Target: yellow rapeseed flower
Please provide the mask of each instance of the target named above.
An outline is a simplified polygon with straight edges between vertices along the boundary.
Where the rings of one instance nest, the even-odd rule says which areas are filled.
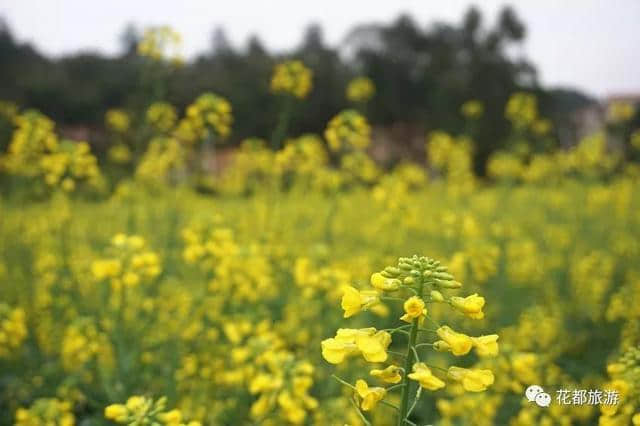
[[[472,339],[468,336],[464,334],[455,332],[448,326],[442,326],[437,329],[437,334],[443,341],[434,343],[434,345],[438,344],[440,350],[444,349],[449,350],[456,356],[466,355],[471,349],[473,345]]]
[[[113,131],[120,133],[124,133],[129,129],[130,125],[130,119],[128,114],[124,110],[118,109],[111,109],[106,112],[105,117],[105,123],[108,128]]]
[[[347,149],[351,149],[362,150],[369,146],[371,141],[370,137],[371,129],[369,124],[365,117],[357,111],[349,109],[341,112],[332,118],[328,124],[324,134],[329,146],[332,151],[337,152]]]
[[[467,118],[474,119],[481,117],[484,111],[484,106],[480,101],[476,100],[470,100],[464,103],[463,103],[460,110],[462,115]]]
[[[420,298],[416,296],[412,296],[404,302],[404,305],[403,305],[405,313],[400,319],[406,322],[411,323],[415,319],[422,319],[426,316],[427,312],[424,301]]]
[[[445,387],[445,382],[434,376],[428,366],[421,362],[413,364],[413,373],[411,373],[407,376],[411,379],[419,382],[421,387],[425,389],[434,391],[439,389]]]
[[[126,406],[122,404],[112,404],[104,408],[104,414],[105,418],[119,422],[123,422],[126,418],[128,414],[128,410]]]
[[[461,383],[464,389],[471,392],[480,392],[486,390],[488,386],[492,385],[494,382],[494,375],[490,370],[472,369],[461,368],[452,365],[448,370],[448,377]]]
[[[495,356],[498,354],[499,348],[497,341],[499,337],[496,333],[491,335],[488,335],[476,337],[471,337],[472,342],[477,354],[482,357],[489,356]]]
[[[351,286],[346,286],[343,295],[341,303],[342,308],[344,311],[344,318],[348,318],[358,313],[362,310],[370,307],[379,302],[379,296],[377,291],[360,291]]]
[[[400,286],[401,282],[397,279],[388,278],[378,272],[371,275],[370,282],[373,287],[379,290],[386,291],[393,291],[397,290]]]
[[[355,354],[361,353],[367,362],[385,362],[388,356],[386,351],[391,342],[391,335],[384,331],[378,331],[374,328],[366,328],[364,329],[339,329],[336,333],[336,337],[323,340],[321,343],[323,357],[329,362],[335,364],[339,364],[348,356]]]
[[[480,319],[484,318],[484,314],[481,309],[484,307],[485,301],[484,297],[478,296],[477,294],[473,294],[464,298],[458,296],[454,296],[450,298],[450,302],[453,307],[467,316],[467,317],[475,319]]]
[[[346,95],[348,100],[354,102],[365,102],[371,99],[375,93],[375,86],[372,80],[367,77],[358,77],[351,80],[348,85],[346,91]]]
[[[361,407],[363,411],[368,411],[372,410],[376,406],[378,402],[384,398],[386,394],[386,390],[381,387],[369,387],[367,383],[364,380],[360,379],[356,383],[356,388],[358,395],[362,398]]]
[[[271,90],[275,93],[286,93],[294,96],[300,99],[304,99],[308,94],[312,87],[312,71],[308,68],[299,60],[293,60],[291,61],[286,61],[275,66],[271,82]]]
[[[390,383],[399,383],[402,379],[401,374],[402,370],[399,366],[391,365],[386,368],[381,370],[382,369],[374,369],[370,371],[370,375],[378,378],[385,382]]]

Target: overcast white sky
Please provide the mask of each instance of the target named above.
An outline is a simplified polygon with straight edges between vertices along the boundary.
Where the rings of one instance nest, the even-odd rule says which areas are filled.
[[[547,85],[576,87],[599,96],[624,93],[640,93],[640,0],[523,0],[510,2],[495,0],[472,1],[456,0],[437,1],[433,0],[315,0],[311,1],[291,0],[169,0],[0,0],[0,16],[4,17],[19,40],[32,42],[46,54],[57,55],[90,49],[115,54],[120,47],[118,38],[126,24],[130,22],[140,26],[168,24],[180,32],[184,39],[184,53],[189,56],[208,48],[213,28],[222,27],[234,45],[243,46],[250,34],[257,34],[270,49],[286,49],[298,43],[305,27],[312,22],[322,24],[327,42],[337,46],[353,25],[358,23],[389,22],[402,12],[409,12],[422,26],[436,20],[459,22],[469,5],[478,3],[487,20],[493,22],[502,4],[511,3],[527,26],[528,34],[522,53],[537,65],[543,83]]]

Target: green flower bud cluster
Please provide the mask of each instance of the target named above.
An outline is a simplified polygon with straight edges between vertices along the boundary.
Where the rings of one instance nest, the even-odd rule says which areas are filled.
[[[401,283],[405,285],[410,286],[421,280],[425,284],[433,287],[451,289],[460,288],[461,284],[454,280],[453,275],[449,272],[447,267],[441,264],[441,262],[427,257],[414,255],[413,257],[405,257],[399,258],[397,267],[387,267],[379,274],[386,279],[386,284]]]

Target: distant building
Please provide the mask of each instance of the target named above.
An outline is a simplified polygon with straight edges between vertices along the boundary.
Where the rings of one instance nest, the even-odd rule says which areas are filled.
[[[640,94],[615,94],[607,97],[601,101],[588,104],[578,108],[570,114],[570,124],[560,136],[564,146],[569,145],[578,141],[585,137],[593,134],[604,129],[607,124],[608,116],[608,112],[612,104],[619,103],[629,103],[633,105],[640,106]]]
[[[599,103],[593,103],[577,110],[572,114],[571,121],[573,132],[572,137],[576,143],[583,138],[602,130],[605,124],[606,114],[606,107]]]

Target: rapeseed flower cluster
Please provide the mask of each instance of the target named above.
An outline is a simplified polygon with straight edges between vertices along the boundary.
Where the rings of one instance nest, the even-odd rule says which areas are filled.
[[[68,402],[59,400],[55,398],[39,398],[32,405],[27,408],[21,408],[16,411],[15,420],[15,426],[73,426],[76,424],[72,409],[72,405]]]
[[[141,425],[152,424],[172,426],[199,426],[202,424],[197,421],[184,421],[181,411],[176,409],[166,411],[166,398],[162,397],[155,401],[150,398],[142,396],[130,396],[124,404],[112,404],[104,408],[104,417],[119,424],[134,425]]]
[[[328,124],[324,134],[330,149],[335,152],[346,150],[362,150],[368,147],[371,141],[370,136],[371,130],[368,122],[366,118],[355,110],[345,110],[340,113],[331,119]]]
[[[140,160],[135,172],[136,177],[144,181],[168,180],[174,175],[178,174],[182,170],[186,163],[186,149],[177,138],[169,136],[167,137],[160,136],[151,140],[147,149]]]
[[[165,133],[171,130],[175,125],[177,118],[177,114],[174,106],[166,102],[156,102],[149,106],[146,112],[146,119],[149,124],[154,127],[157,131]]]
[[[427,139],[426,148],[428,162],[447,179],[450,184],[450,188],[456,192],[467,193],[472,190],[475,184],[475,176],[473,172],[473,163],[472,159],[473,151],[473,142],[465,136],[455,138],[447,133],[442,131],[435,131],[430,134]]]
[[[473,348],[478,357],[493,357],[498,355],[498,334],[474,337],[458,332],[446,325],[439,325],[430,314],[426,304],[448,304],[452,310],[471,319],[480,320],[484,318],[485,298],[474,294],[465,297],[457,296],[447,296],[443,293],[462,287],[439,261],[424,257],[415,256],[407,258],[400,258],[396,266],[390,266],[370,276],[371,290],[359,290],[351,286],[345,287],[342,303],[345,318],[351,317],[380,303],[401,301],[404,313],[399,319],[408,324],[389,329],[378,330],[373,327],[358,329],[341,328],[337,330],[335,337],[323,340],[321,345],[323,358],[331,364],[340,364],[348,358],[361,356],[368,363],[386,363],[390,358],[390,349],[395,334],[404,336],[407,341],[405,350],[399,354],[404,363],[402,367],[395,364],[371,370],[370,374],[383,382],[394,384],[390,387],[371,387],[364,379],[358,379],[354,385],[338,380],[353,389],[360,402],[360,409],[365,412],[373,409],[387,397],[387,393],[394,389],[401,389],[400,406],[385,402],[397,410],[397,425],[412,423],[409,418],[420,398],[422,390],[436,391],[446,386],[446,382],[459,383],[465,391],[482,392],[494,383],[493,373],[489,369],[466,368],[451,366],[447,369],[425,363],[421,358],[426,359],[425,355],[420,355],[424,347],[436,352],[447,352],[457,357],[467,355]],[[410,407],[409,405],[412,381],[420,384]],[[423,342],[423,333],[434,333],[439,338],[430,342]]]
[[[181,35],[168,26],[158,26],[149,28],[145,30],[141,39],[137,46],[137,51],[139,55],[146,57],[158,62],[168,62],[179,66],[183,60],[180,52],[182,41]]]
[[[90,317],[77,318],[71,325],[66,328],[62,339],[60,353],[63,367],[67,372],[82,371],[88,362],[98,362],[104,367],[110,367],[113,363],[113,350],[110,342],[106,334],[100,332],[94,321]],[[84,376],[91,380],[90,376]]]
[[[105,124],[108,129],[114,132],[119,133],[124,133],[128,131],[131,125],[131,120],[129,116],[125,110],[119,109],[113,108],[115,109],[109,109],[105,114]]]
[[[197,98],[192,104],[187,107],[185,120],[189,123],[191,129],[201,141],[210,138],[217,138],[224,139],[230,135],[233,119],[231,107],[230,103],[221,96],[211,93],[204,93]]]
[[[303,99],[308,95],[312,88],[312,71],[308,68],[299,60],[289,60],[275,66],[271,80],[271,92],[278,93],[289,94],[299,99]]]
[[[537,101],[535,95],[524,92],[518,92],[511,95],[507,102],[505,109],[505,116],[512,124],[517,129],[522,130],[533,124],[538,116]]]
[[[108,280],[113,290],[117,291],[125,287],[135,287],[155,278],[160,274],[162,270],[158,254],[147,249],[145,240],[141,237],[137,235],[132,235],[118,234],[113,237],[108,251],[110,255],[109,257],[93,261],[91,265],[91,270],[95,279],[99,281]]]
[[[466,118],[471,119],[478,119],[483,115],[484,111],[484,106],[481,101],[477,100],[469,100],[462,104],[460,111],[462,115]]]
[[[47,153],[53,152],[57,149],[59,142],[54,130],[56,124],[47,117],[40,113],[34,110],[28,110],[16,117],[16,127],[13,133],[7,152],[0,157],[2,168],[10,173],[25,176],[35,176],[40,174],[39,161],[41,157]]]
[[[88,142],[74,142],[65,140],[60,143],[58,148],[55,152],[43,155],[40,160],[41,173],[44,175],[44,180],[48,186],[60,186],[64,191],[71,192],[75,189],[78,182],[86,181],[94,186],[97,186],[100,173],[97,163],[97,159],[91,154]]]
[[[60,140],[55,133],[54,129],[55,125],[50,119],[36,111],[30,110],[19,115],[16,119],[17,127],[14,132],[7,153],[0,158],[0,166],[11,174],[32,179],[39,178],[50,188],[59,188],[66,192],[73,192],[80,183],[85,183],[89,186],[96,188],[100,186],[101,176],[97,161],[91,152],[88,142],[78,142],[67,140]]]
[[[3,303],[0,306],[0,357],[7,357],[15,355],[18,351],[27,335],[27,331],[25,313],[21,308],[12,308],[8,305]]]
[[[375,93],[375,86],[372,80],[367,77],[358,77],[353,79],[348,83],[346,91],[346,96],[349,101],[359,103],[368,101],[373,97]]]

